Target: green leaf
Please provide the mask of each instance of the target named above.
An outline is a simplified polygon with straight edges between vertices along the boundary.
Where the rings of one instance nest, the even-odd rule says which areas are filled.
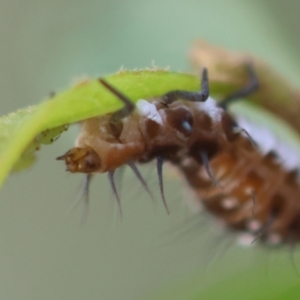
[[[17,171],[25,168],[31,165],[35,159],[35,151],[39,149],[41,144],[48,144],[55,140],[63,131],[67,129],[68,125],[75,122],[117,110],[123,105],[95,79],[82,82],[71,88],[56,95],[52,98],[38,105],[17,111],[1,118],[0,119],[0,160],[1,164],[0,173],[0,186],[11,171]],[[174,89],[195,90],[199,89],[199,80],[196,76],[171,72],[156,69],[154,70],[130,71],[123,71],[105,78],[119,89],[126,95],[135,102],[139,99],[144,98],[149,98],[162,95],[167,92]]]

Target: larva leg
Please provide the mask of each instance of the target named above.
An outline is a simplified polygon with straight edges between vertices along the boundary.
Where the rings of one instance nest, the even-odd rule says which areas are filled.
[[[230,104],[236,101],[241,100],[245,97],[249,96],[259,88],[259,82],[255,72],[252,64],[248,63],[246,66],[248,75],[249,75],[249,81],[247,85],[236,92],[228,96],[219,103],[218,106],[224,108],[222,109],[226,110]]]
[[[202,72],[201,88],[203,88],[198,92],[192,92],[179,90],[175,90],[167,93],[162,97],[163,102],[167,105],[172,103],[173,102],[178,100],[181,99],[193,102],[202,102],[206,101],[209,96],[209,86],[207,70],[205,67]]]
[[[100,77],[99,82],[103,85],[104,85],[107,89],[121,100],[125,105],[123,108],[113,113],[111,117],[110,122],[113,123],[117,122],[130,115],[134,109],[135,107],[134,105],[129,98],[128,98],[116,89],[103,79],[101,78]]]

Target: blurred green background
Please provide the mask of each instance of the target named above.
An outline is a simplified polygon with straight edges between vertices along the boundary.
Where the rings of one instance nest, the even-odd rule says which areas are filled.
[[[6,181],[0,195],[0,299],[158,299],[159,291],[167,290],[163,299],[295,299],[300,280],[293,267],[293,262],[300,271],[300,259],[297,251],[269,249],[255,247],[247,249],[236,246],[235,237],[212,226],[211,219],[204,216],[193,216],[184,203],[192,196],[174,170],[166,169],[166,195],[172,215],[167,216],[160,201],[154,166],[143,168],[145,177],[157,197],[154,205],[128,170],[125,175],[122,192],[124,218],[120,221],[105,175],[96,177],[92,185],[90,211],[87,224],[81,227],[82,205],[68,214],[67,210],[79,194],[81,176],[66,174],[63,165],[53,159],[72,147],[77,130],[75,126],[53,145],[42,149],[38,162],[33,168],[11,177]],[[300,41],[300,1],[263,0],[218,0],[118,1],[112,0],[42,1],[0,0],[0,89],[1,93],[0,112],[5,114],[18,108],[39,102],[52,91],[58,91],[68,86],[72,80],[87,75],[93,77],[117,71],[122,65],[126,68],[141,68],[151,66],[152,62],[161,67],[170,66],[172,70],[190,70],[186,54],[195,38],[201,38],[230,49],[251,52],[265,59],[294,83],[300,85],[299,57]]]

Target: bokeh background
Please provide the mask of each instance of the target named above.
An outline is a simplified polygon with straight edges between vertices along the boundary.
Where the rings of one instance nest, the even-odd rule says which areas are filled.
[[[236,245],[235,237],[217,228],[205,215],[193,216],[184,203],[192,197],[179,175],[171,169],[165,171],[166,193],[172,215],[167,216],[159,199],[158,186],[153,165],[142,170],[157,199],[155,205],[127,170],[122,187],[123,219],[119,218],[105,175],[97,177],[92,184],[89,217],[85,226],[80,225],[83,207],[79,206],[69,213],[68,209],[80,193],[81,176],[66,174],[63,165],[53,159],[72,147],[77,131],[76,125],[60,138],[54,145],[43,148],[34,167],[11,177],[6,181],[0,195],[0,299],[158,299],[161,291],[165,299],[292,299],[297,292],[299,281],[295,268],[300,269],[300,258],[296,250],[253,247],[247,250]],[[290,80],[300,86],[300,28],[300,2],[273,0],[205,0],[126,1],[106,0],[48,1],[0,0],[0,113],[5,114],[18,108],[37,103],[53,91],[58,91],[70,85],[71,81],[84,75],[93,77],[117,71],[122,66],[129,68],[142,68],[156,65],[182,71],[190,70],[186,54],[195,38],[200,38],[230,49],[251,52],[265,59]]]

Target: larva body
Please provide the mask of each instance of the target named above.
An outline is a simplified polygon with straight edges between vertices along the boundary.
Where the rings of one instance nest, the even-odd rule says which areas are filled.
[[[300,239],[300,202],[296,200],[300,192],[300,186],[296,172],[285,167],[273,152],[264,153],[252,140],[247,131],[243,131],[231,115],[221,106],[208,96],[208,87],[206,73],[203,73],[202,92],[196,93],[173,91],[154,101],[139,100],[135,107],[125,108],[115,113],[86,120],[81,123],[81,131],[74,148],[59,158],[65,160],[68,171],[90,174],[108,172],[114,192],[116,192],[112,177],[114,170],[125,164],[131,165],[141,181],[140,173],[131,164],[135,162],[147,162],[156,158],[158,162],[158,171],[163,199],[161,163],[166,160],[179,168],[199,199],[211,213],[223,220],[230,227],[252,233],[254,237],[275,244],[284,241],[292,241]],[[99,81],[126,103],[127,98],[103,80]],[[239,94],[245,95],[251,91],[248,87]],[[261,141],[253,140],[259,145]],[[258,87],[255,81],[254,89]]]
[[[160,156],[171,161],[174,161],[183,155],[195,152],[195,148],[211,153],[215,151],[214,148],[225,142],[226,138],[224,134],[222,109],[210,104],[215,101],[210,98],[204,103],[175,102],[167,106],[159,101],[151,102],[144,100],[137,101],[137,109],[129,116],[119,121],[118,124],[110,124],[111,115],[107,115],[93,118],[81,122],[81,131],[75,143],[76,147],[63,156],[66,161],[69,172],[70,171],[89,173],[101,173],[116,169],[130,161],[146,162],[155,157]]]
[[[272,245],[278,244],[282,242],[296,242],[300,237],[300,202],[297,197],[300,193],[300,185],[297,171],[286,168],[282,160],[272,151],[264,154],[258,147],[254,147],[249,138],[241,134],[237,139],[229,143],[212,157],[209,163],[211,171],[220,185],[213,185],[203,166],[195,166],[195,161],[190,158],[185,158],[178,164],[188,183],[196,193],[199,199],[210,212],[221,219],[232,228],[242,230],[252,234],[253,240],[259,238]]]

